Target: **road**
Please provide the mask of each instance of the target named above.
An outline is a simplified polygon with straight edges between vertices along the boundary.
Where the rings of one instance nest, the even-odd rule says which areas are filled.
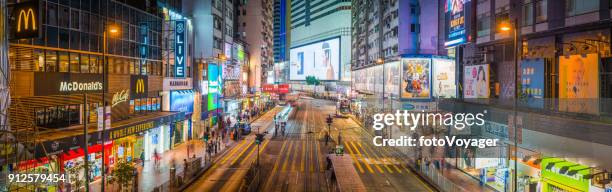
[[[325,173],[326,167],[326,156],[335,144],[329,143],[326,147],[325,138],[325,133],[329,130],[324,119],[335,111],[335,102],[306,98],[301,98],[298,103],[294,116],[288,122],[286,135],[273,135],[273,127],[272,112],[265,115],[254,123],[269,131],[261,145],[260,154],[261,171],[263,179],[258,191],[329,191],[330,185]],[[373,146],[371,136],[349,118],[335,118],[330,130],[335,143],[338,141],[338,135],[341,131],[341,141],[345,148],[345,153],[353,158],[354,166],[368,191],[432,191],[431,187],[426,184],[411,172],[396,152]],[[254,136],[251,135],[236,145],[220,158],[215,165],[186,191],[238,191],[249,168],[256,158]]]

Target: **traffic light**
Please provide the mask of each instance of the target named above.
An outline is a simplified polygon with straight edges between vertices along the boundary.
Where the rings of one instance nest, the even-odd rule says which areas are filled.
[[[261,144],[264,139],[263,137],[265,136],[262,134],[256,134],[256,136],[255,143],[259,145],[260,144]]]
[[[329,115],[326,120],[327,125],[328,124],[332,124],[333,122],[333,117],[332,119],[331,115]]]

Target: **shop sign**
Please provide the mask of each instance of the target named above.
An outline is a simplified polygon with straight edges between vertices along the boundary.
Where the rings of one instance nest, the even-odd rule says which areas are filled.
[[[190,78],[164,78],[163,83],[163,89],[164,91],[177,90],[181,90],[192,89],[192,79]]]
[[[445,8],[445,34],[447,34],[445,38],[445,46],[448,47],[459,45],[465,43],[469,40],[469,36],[467,32],[468,27],[470,23],[469,17],[466,20],[466,16],[470,16],[470,4],[471,0],[454,0],[452,1],[446,1]]]
[[[175,23],[175,32],[176,36],[175,43],[175,51],[174,49],[175,57],[175,63],[174,67],[175,73],[175,77],[185,77],[185,36],[186,24],[185,20],[176,20]]]
[[[490,136],[488,137],[499,139],[503,141],[507,140],[508,138],[508,126],[502,124],[489,121],[486,121],[484,127],[484,133],[486,133],[485,137],[486,136]]]
[[[41,36],[42,30],[40,29],[42,22],[41,21],[40,0],[31,0],[21,3],[17,3],[13,5],[11,20],[11,27],[10,27],[13,39],[38,38]]]
[[[544,181],[548,180],[563,184],[565,186],[558,186],[568,188],[577,189],[581,191],[588,191],[590,183],[590,179],[584,179],[583,176],[591,173],[591,169],[587,166],[576,163],[567,161],[557,158],[544,158],[541,163],[542,171],[541,170],[542,177],[546,179]],[[558,171],[565,166],[570,167],[565,174],[562,174]],[[576,170],[578,172],[571,176],[567,174],[572,170]],[[546,169],[550,163],[556,163],[550,169]]]
[[[142,132],[155,127],[155,125],[156,125],[154,121],[149,121],[151,122],[142,123],[118,129],[112,130],[109,134],[109,139],[112,140],[120,138]]]
[[[426,111],[424,112],[432,111],[436,111],[437,109],[437,103],[435,102],[403,102],[402,104],[402,108],[403,110],[414,111]]]
[[[76,94],[89,93],[100,93],[104,90],[103,77],[101,74],[88,74],[68,73],[60,72],[62,73],[34,72],[35,84],[35,96],[58,95]]]
[[[124,102],[128,100],[129,98],[128,99],[129,94],[129,90],[122,90],[122,91],[115,93],[112,98],[112,107],[113,107],[118,104],[122,102]]]
[[[133,99],[138,98],[142,98],[147,97],[148,89],[148,77],[144,75],[132,75],[130,76],[131,98]]]
[[[171,91],[170,94],[170,111],[176,111],[185,112],[186,114],[190,114],[193,112],[194,104],[194,96],[193,91],[189,90],[179,90],[177,91]]]

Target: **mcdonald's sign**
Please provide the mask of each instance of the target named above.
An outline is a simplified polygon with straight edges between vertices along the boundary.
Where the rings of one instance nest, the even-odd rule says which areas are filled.
[[[36,38],[40,38],[42,30],[40,30],[41,25],[40,8],[40,0],[32,0],[26,2],[18,3],[13,5],[12,13],[10,18],[11,22],[11,29],[12,39]]]
[[[131,97],[134,98],[138,98],[147,97],[148,87],[148,81],[147,76],[143,75],[132,75],[131,78]]]

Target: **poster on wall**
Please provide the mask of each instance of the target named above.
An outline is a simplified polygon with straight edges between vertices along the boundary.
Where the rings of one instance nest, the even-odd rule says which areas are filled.
[[[374,88],[373,92],[376,93],[383,93],[384,85],[383,69],[383,65],[376,65],[378,66],[371,67],[373,71],[374,83]]]
[[[470,0],[446,0],[445,7],[445,30],[446,34],[445,41],[445,46],[449,47],[459,45],[467,42],[468,35],[466,27],[469,24],[465,22],[470,20],[465,18],[469,15]]]
[[[339,80],[340,76],[340,37],[334,38],[296,47],[290,48],[290,74],[289,76],[290,80],[305,80],[307,76],[314,76],[320,80]]]
[[[559,92],[560,104],[559,109],[564,111],[595,114],[599,112],[597,100],[599,96],[599,56],[596,54],[587,54],[586,56],[578,55],[572,55],[568,57],[562,56],[559,59]]]
[[[431,73],[431,59],[427,58],[403,58],[402,61],[402,67],[403,75],[402,73],[401,92],[401,98],[406,99],[429,99],[431,95],[431,81],[430,77]]]
[[[489,85],[490,85],[489,68],[489,64],[484,64],[480,65],[464,66],[463,90],[464,98],[489,98],[490,94],[490,90]]]
[[[525,59],[521,61],[521,93],[523,97],[527,98],[527,105],[531,107],[539,108],[543,108],[544,103],[543,99],[544,97],[544,93],[545,63],[544,59]]]
[[[451,59],[434,58],[432,59],[433,67],[433,96],[437,98],[456,98],[456,78],[455,74],[456,72],[456,68],[455,61]]]
[[[399,68],[401,62],[397,61],[396,62],[392,62],[388,63],[385,64],[385,74],[384,72],[385,79],[385,93],[392,97],[398,97],[399,95],[400,79],[400,72]]]
[[[185,114],[189,114],[193,112],[194,96],[193,92],[189,90],[179,90],[175,91],[171,91],[170,94],[170,111],[176,111],[185,112]]]

